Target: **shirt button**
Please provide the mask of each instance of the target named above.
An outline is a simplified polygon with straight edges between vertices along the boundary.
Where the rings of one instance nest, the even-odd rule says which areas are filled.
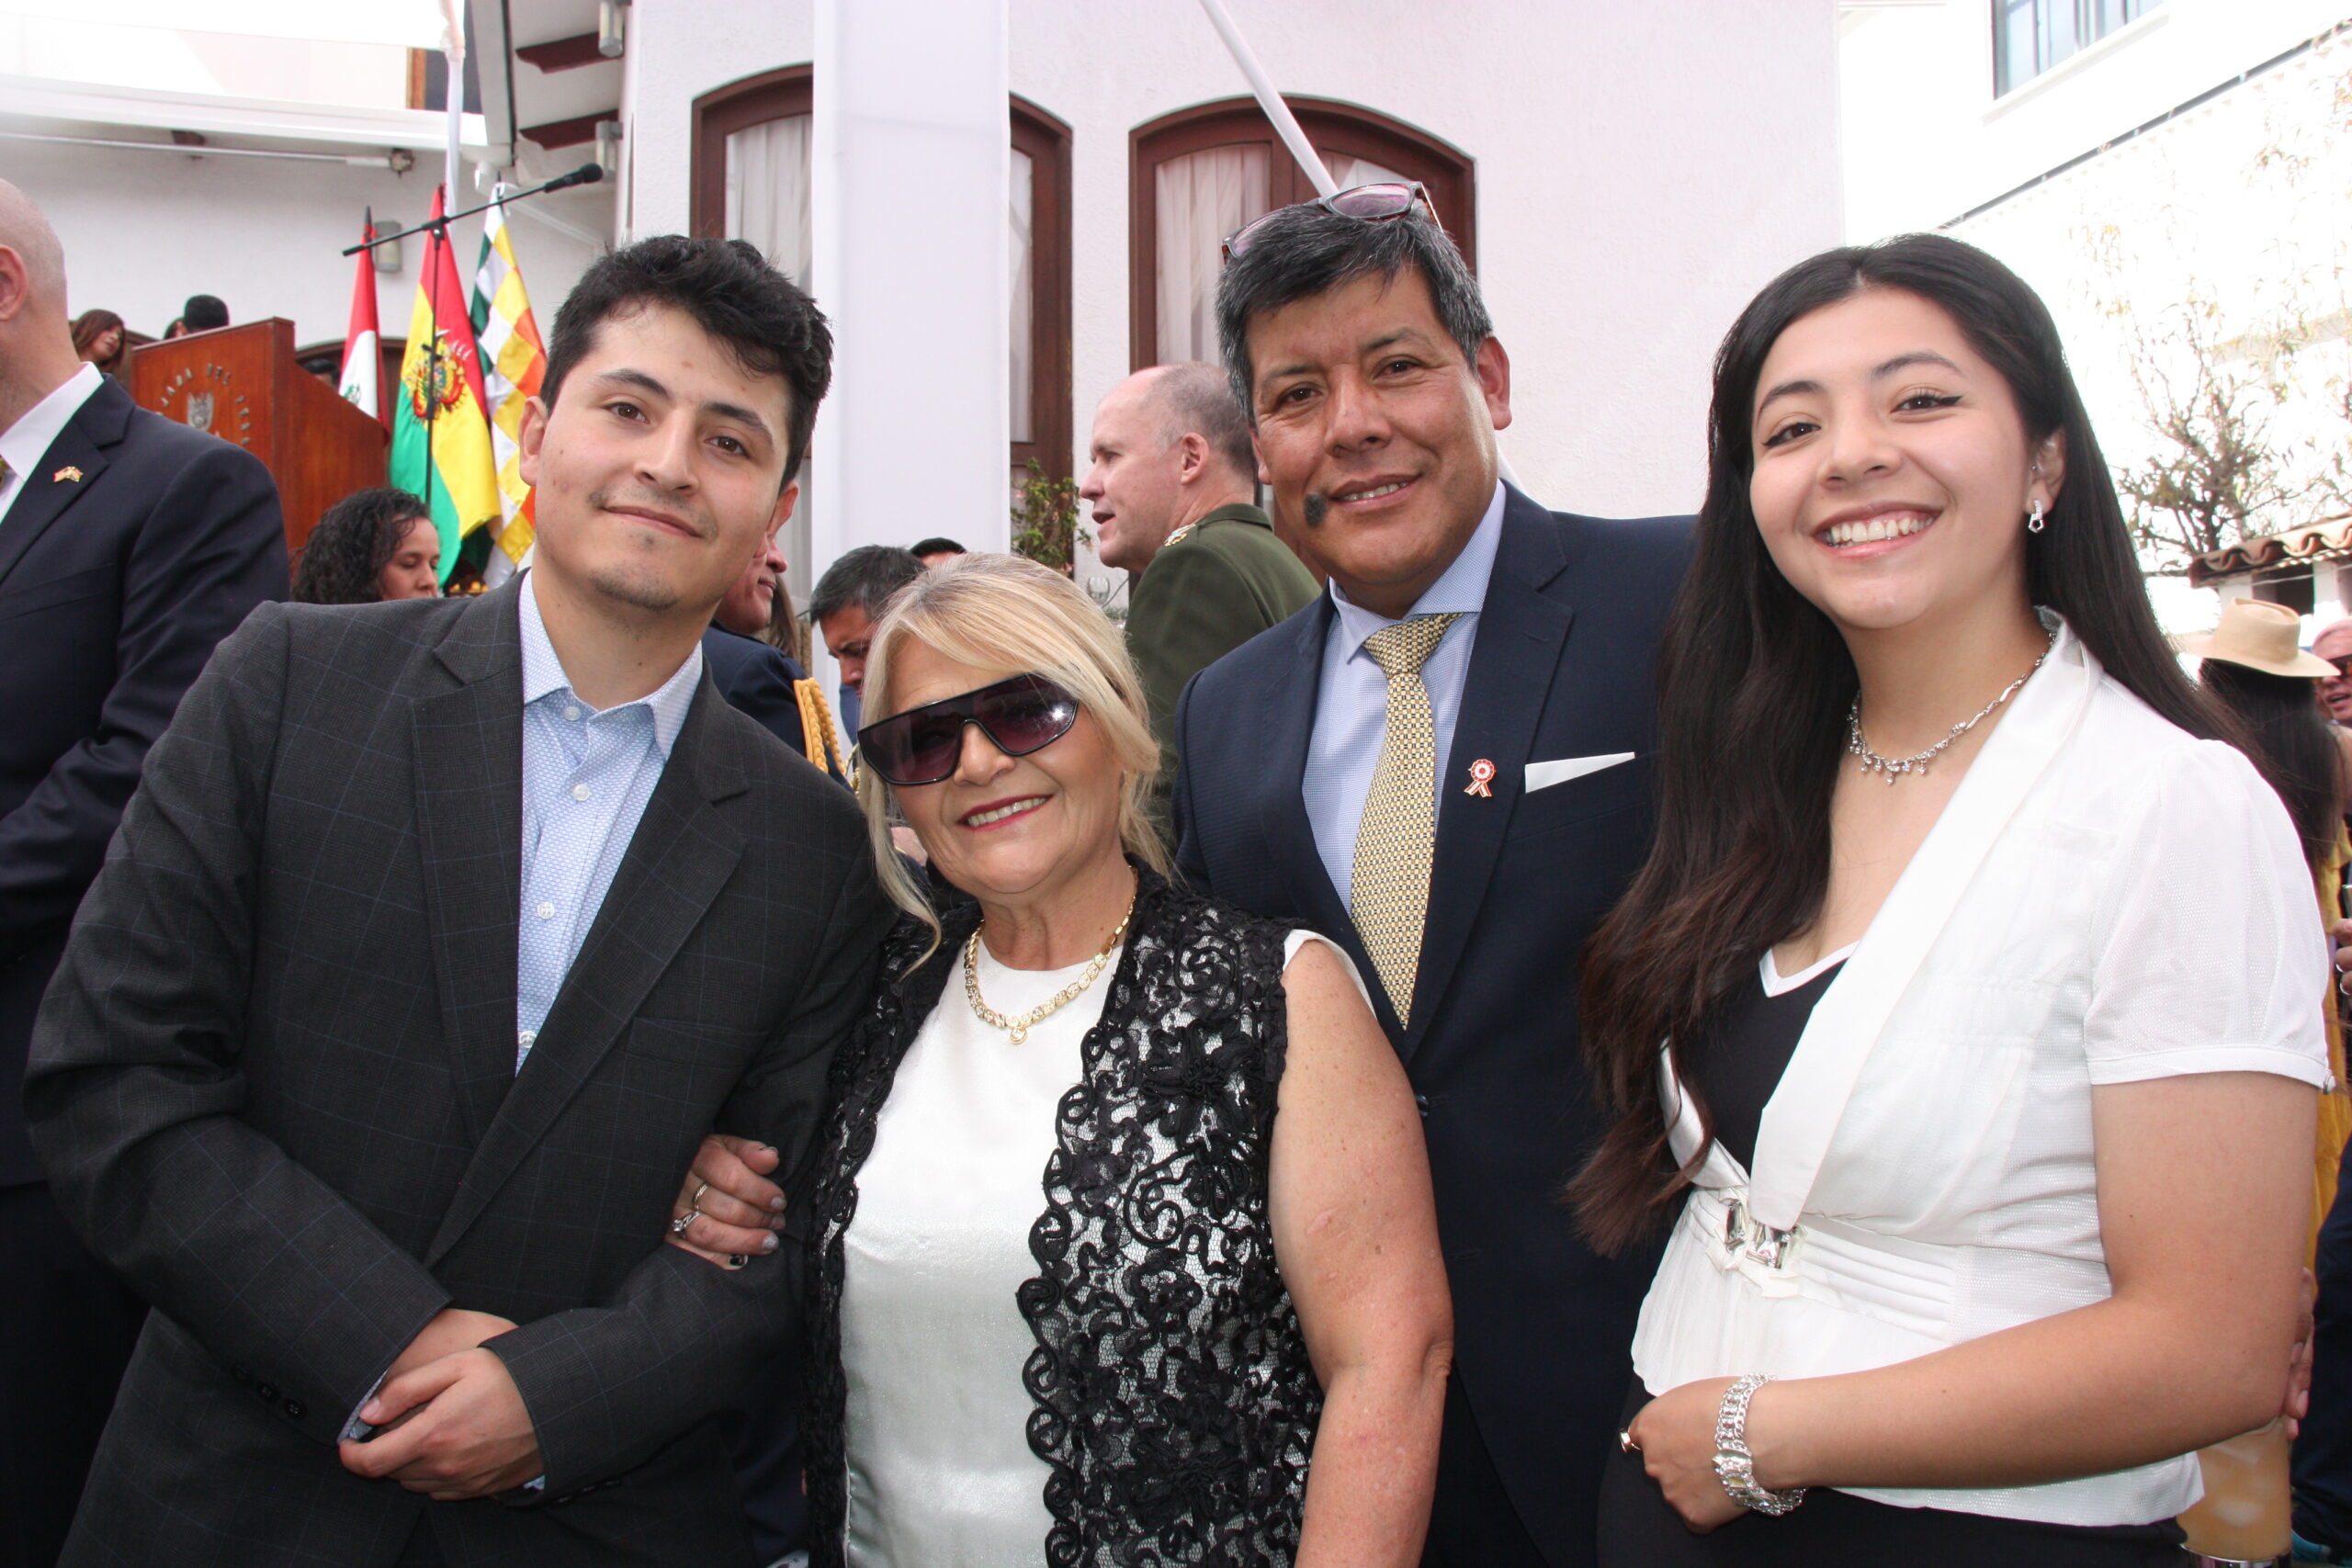
[[[563,717],[569,721],[578,721],[581,716],[581,709],[576,705],[567,705],[562,710]]]
[[[590,799],[592,792],[590,786],[584,783],[581,783],[574,785],[571,792],[574,800],[584,802]]]
[[[518,1037],[518,1043],[523,1049],[527,1049],[534,1045],[536,1041],[536,1031],[526,1030],[520,1032]]]
[[[541,902],[535,911],[537,918],[543,921],[552,919],[555,913],[555,906],[550,902]]]

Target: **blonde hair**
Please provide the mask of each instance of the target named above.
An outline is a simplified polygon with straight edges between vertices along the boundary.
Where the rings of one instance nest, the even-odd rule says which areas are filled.
[[[895,651],[910,638],[963,665],[1043,675],[1069,692],[1100,728],[1121,771],[1118,829],[1125,851],[1164,876],[1170,870],[1167,853],[1145,804],[1160,761],[1140,682],[1120,631],[1088,595],[1060,573],[1016,555],[977,552],[956,557],[910,581],[891,597],[870,640],[863,692],[865,712],[885,717],[894,713],[891,682]],[[894,803],[890,788],[869,768],[860,768],[858,785],[880,880],[891,900],[932,929],[935,952],[941,924],[922,884],[892,845]]]

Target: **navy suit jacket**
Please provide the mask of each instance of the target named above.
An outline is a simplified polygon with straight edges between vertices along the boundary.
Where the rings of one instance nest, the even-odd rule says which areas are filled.
[[[1598,1482],[1629,1385],[1631,1331],[1656,1256],[1603,1260],[1580,1241],[1558,1194],[1601,1129],[1579,1053],[1577,984],[1579,949],[1641,864],[1651,836],[1656,649],[1690,553],[1690,520],[1608,521],[1551,513],[1510,491],[1441,793],[1429,906],[1410,1027],[1402,1027],[1374,986],[1381,1020],[1406,1065],[1422,1111],[1456,1319],[1456,1373],[1515,1508],[1555,1568],[1591,1562]],[[1340,941],[1367,977],[1374,972],[1318,856],[1300,789],[1332,606],[1328,594],[1200,673],[1180,701],[1175,809],[1181,869],[1193,885],[1260,915],[1296,919]],[[1634,759],[1535,791],[1523,788],[1527,763],[1625,752]],[[1489,796],[1467,793],[1474,762],[1494,764]]]
[[[35,1011],[62,951],[69,922],[99,868],[146,755],[219,642],[260,602],[286,597],[289,576],[278,495],[266,468],[243,448],[138,408],[111,378],[91,394],[29,474],[0,525],[0,1186],[41,1180],[20,1112],[20,1087]]]
[[[701,638],[707,667],[720,695],[730,706],[754,719],[789,747],[837,779],[841,778],[820,742],[813,755],[793,685],[807,676],[796,660],[771,645],[715,625]]]

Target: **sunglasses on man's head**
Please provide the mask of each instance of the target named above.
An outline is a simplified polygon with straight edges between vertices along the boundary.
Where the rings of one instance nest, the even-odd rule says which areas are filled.
[[[1376,222],[1403,217],[1417,206],[1427,211],[1432,224],[1439,220],[1423,186],[1417,183],[1376,183],[1353,187],[1295,206],[1315,206],[1341,216]],[[1262,227],[1289,208],[1279,208],[1254,220],[1223,241],[1223,256],[1228,261],[1245,254]]]
[[[1000,751],[1012,758],[1039,750],[1069,730],[1080,709],[1077,698],[1041,674],[1021,674],[977,690],[910,709],[859,729],[860,757],[885,783],[902,787],[936,784],[952,776],[959,764],[965,726],[977,725]]]

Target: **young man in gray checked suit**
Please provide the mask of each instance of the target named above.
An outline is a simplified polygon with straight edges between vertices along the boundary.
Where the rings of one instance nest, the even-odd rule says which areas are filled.
[[[681,1171],[713,1128],[775,1145],[789,1191],[816,1123],[831,1051],[865,998],[886,917],[852,799],[717,695],[702,669],[698,638],[782,509],[830,374],[830,334],[809,299],[741,243],[661,237],[596,262],[558,315],[543,392],[523,428],[524,473],[537,485],[536,569],[482,598],[342,608],[267,605],[223,645],[155,749],[39,1017],[26,1099],[36,1145],[75,1225],[156,1306],[104,1436],[64,1562],[193,1564],[748,1563],[742,1510],[711,1413],[793,1330],[800,1264],[793,1244],[721,1269],[662,1243]]]

